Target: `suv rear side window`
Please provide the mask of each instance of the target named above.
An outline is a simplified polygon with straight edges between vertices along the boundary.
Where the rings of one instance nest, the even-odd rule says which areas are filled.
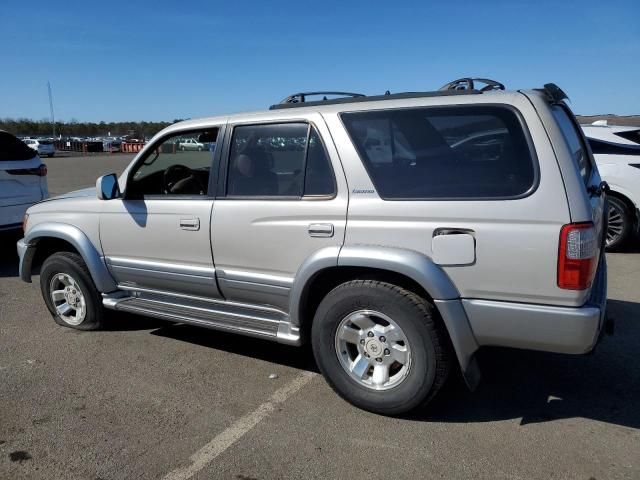
[[[333,172],[327,155],[319,136],[314,127],[306,123],[283,123],[281,124],[249,125],[235,127],[231,142],[229,167],[227,182],[227,195],[231,197],[276,197],[286,198],[308,196],[320,196],[333,195],[335,191]]]
[[[475,199],[511,198],[524,195],[533,188],[536,180],[536,169],[526,137],[516,113],[510,109],[493,106],[479,106],[461,107],[455,106],[405,109],[343,114],[342,118],[380,196],[385,199]]]
[[[565,108],[559,105],[554,105],[552,108],[552,113],[558,123],[564,137],[571,152],[574,162],[582,177],[586,185],[591,175],[592,165],[586,148],[584,144],[582,135],[577,131],[577,127],[570,117]]]

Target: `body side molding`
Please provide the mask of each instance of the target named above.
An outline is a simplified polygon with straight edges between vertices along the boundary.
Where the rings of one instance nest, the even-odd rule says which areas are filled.
[[[39,241],[46,237],[55,238],[67,241],[79,252],[86,264],[91,274],[93,280],[98,290],[103,293],[113,291],[117,289],[116,283],[108,271],[102,256],[86,235],[78,228],[70,224],[48,222],[38,224],[28,231],[24,239],[25,249],[20,261],[20,273],[22,280],[31,282],[31,262]]]

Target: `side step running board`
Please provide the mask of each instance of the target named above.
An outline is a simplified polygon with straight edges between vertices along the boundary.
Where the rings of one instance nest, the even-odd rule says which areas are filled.
[[[288,315],[273,309],[266,309],[251,305],[220,301],[214,303],[189,301],[184,303],[176,303],[184,299],[175,297],[170,299],[162,298],[142,298],[138,296],[126,296],[123,291],[115,294],[103,296],[103,305],[110,309],[154,317],[166,320],[273,340],[282,343],[296,346],[301,344],[299,329],[290,324]]]

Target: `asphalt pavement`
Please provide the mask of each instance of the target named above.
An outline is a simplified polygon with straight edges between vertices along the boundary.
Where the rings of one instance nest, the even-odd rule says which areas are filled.
[[[593,355],[571,356],[490,348],[479,355],[484,378],[477,391],[472,393],[455,377],[428,408],[401,419],[379,416],[356,409],[334,394],[318,373],[309,348],[295,348],[239,336],[120,313],[111,315],[107,330],[85,333],[55,325],[42,301],[37,276],[27,285],[18,279],[13,235],[0,238],[0,479],[235,479],[406,479],[467,478],[480,479],[639,479],[640,471],[640,247],[632,247],[628,252],[609,255],[609,312],[616,320],[616,335],[604,338]],[[93,185],[98,175],[121,171],[131,159],[130,154],[47,159],[50,191],[55,194]]]

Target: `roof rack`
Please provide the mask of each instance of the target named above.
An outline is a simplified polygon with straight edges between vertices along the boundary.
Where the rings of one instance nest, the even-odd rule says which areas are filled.
[[[477,90],[451,90],[449,91],[413,92],[405,92],[393,94],[387,92],[383,95],[379,95],[367,96],[358,94],[356,97],[347,97],[316,101],[292,102],[276,104],[269,107],[270,110],[284,109],[291,108],[341,104],[352,103],[356,103],[368,101],[395,100],[400,99],[416,98],[461,95],[480,94],[481,92]]]
[[[307,97],[314,96],[323,96],[322,101],[328,101],[327,96],[334,96],[354,98],[365,97],[365,94],[347,92],[325,91],[318,91],[314,92],[304,92],[296,93],[287,97],[280,102],[281,104],[303,103],[307,102]]]
[[[441,91],[460,91],[475,90],[475,82],[478,82],[486,84],[478,91],[483,92],[495,90],[505,90],[505,85],[494,80],[482,78],[470,77],[460,78],[446,84],[439,89]]]

